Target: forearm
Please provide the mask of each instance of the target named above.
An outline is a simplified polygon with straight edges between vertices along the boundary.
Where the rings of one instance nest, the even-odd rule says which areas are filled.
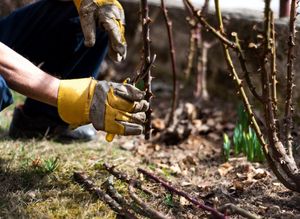
[[[8,84],[10,88],[24,95],[36,100],[55,106],[57,106],[57,97],[59,85],[60,80],[48,74],[41,70],[29,61],[5,45],[0,42],[0,73]]]

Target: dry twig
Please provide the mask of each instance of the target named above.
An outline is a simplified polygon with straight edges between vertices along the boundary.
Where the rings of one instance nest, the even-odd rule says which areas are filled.
[[[128,203],[126,199],[123,198],[121,194],[119,194],[117,190],[114,188],[113,177],[115,177],[111,175],[102,185],[106,190],[111,197],[120,204],[123,208],[130,209],[136,213],[143,216],[147,217],[148,215],[148,213],[143,209],[142,209],[134,204],[135,203]]]
[[[127,201],[123,198],[121,194],[119,194],[117,190],[114,188],[113,177],[112,175],[110,176],[109,176],[107,180],[102,184],[102,186],[112,198],[116,201],[121,205],[126,207],[127,208],[131,207],[130,206]]]
[[[114,176],[118,179],[129,184],[130,180],[133,180],[127,174],[123,173],[120,172],[115,169],[115,166],[112,166],[106,163],[103,164],[104,169],[110,173],[110,174]],[[159,197],[159,195],[144,187],[140,181],[136,179],[135,178],[136,183],[134,184],[136,187],[137,188],[149,195],[153,196],[154,197]]]
[[[201,209],[209,212],[216,218],[221,218],[223,219],[227,217],[221,213],[217,210],[209,206],[205,205],[201,203],[195,198],[193,197],[189,194],[174,187],[170,182],[166,181],[143,169],[139,168],[138,167],[138,171],[143,174],[147,177],[153,180],[158,183],[159,183],[164,187],[171,192],[183,197],[192,203],[196,206]]]
[[[219,208],[220,211],[226,213],[224,212],[228,213],[228,209],[231,213],[232,214],[237,214],[242,216],[243,217],[250,219],[260,219],[260,217],[247,211],[246,210],[239,207],[231,203],[228,203]]]
[[[118,214],[126,218],[131,219],[137,219],[137,217],[133,214],[129,212],[126,208],[124,208],[110,196],[104,192],[99,188],[94,185],[94,184],[88,177],[84,172],[74,172],[73,179],[85,189],[92,194],[96,195],[99,199],[108,205],[109,205],[110,208]]]
[[[170,219],[170,217],[168,217],[157,211],[153,209],[147,204],[141,200],[138,196],[135,191],[135,187],[137,187],[136,183],[137,183],[136,181],[132,180],[130,180],[128,188],[129,194],[130,196],[134,201],[137,205],[138,204],[144,213],[143,215],[152,219]]]

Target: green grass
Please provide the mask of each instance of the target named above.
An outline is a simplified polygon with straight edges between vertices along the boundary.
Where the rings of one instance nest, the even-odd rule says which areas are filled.
[[[165,195],[164,204],[169,207],[172,208],[175,206],[173,198],[173,194],[169,193]]]
[[[5,109],[3,110],[5,111],[0,112],[0,138],[2,133],[3,134],[9,127],[10,122],[12,117],[13,110],[16,105],[20,104],[24,101],[25,97],[13,91],[12,90],[13,100],[14,98],[14,103],[10,106]]]
[[[13,141],[8,139],[0,140],[0,150],[1,154],[0,163],[0,217],[7,218],[11,217],[16,218],[24,217],[37,218],[47,217],[54,218],[114,218],[114,214],[101,202],[95,199],[72,181],[72,175],[74,170],[84,170],[96,179],[96,182],[100,184],[106,179],[107,174],[97,170],[99,163],[106,161],[111,162],[121,157],[126,158],[129,154],[102,141],[83,144],[75,144],[65,145],[49,141],[39,141],[33,140],[25,141]]]
[[[86,143],[63,144],[51,141],[39,140],[14,141],[6,137],[3,137],[9,126],[14,105],[6,109],[0,113],[0,128],[2,135],[0,142],[0,218],[115,218],[115,214],[104,204],[83,190],[80,186],[73,182],[72,177],[74,171],[79,170],[83,170],[93,177],[98,185],[106,180],[107,174],[98,169],[101,163],[106,162],[117,164],[122,164],[121,169],[123,169],[139,161],[128,152],[120,150],[117,143],[108,144],[104,140],[104,135],[100,135],[97,141]],[[22,103],[23,97],[15,94],[15,104]]]

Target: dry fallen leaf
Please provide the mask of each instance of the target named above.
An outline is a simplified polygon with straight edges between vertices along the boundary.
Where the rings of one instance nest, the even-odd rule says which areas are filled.
[[[191,205],[190,202],[183,197],[181,195],[180,200],[180,204],[183,206]]]
[[[206,123],[209,127],[214,128],[216,124],[215,120],[211,118],[209,118]]]
[[[207,134],[210,130],[211,132],[211,129],[208,125],[204,124],[200,127],[199,126],[198,132],[201,134]]]
[[[194,156],[189,155],[187,156],[182,160],[185,165],[197,165],[197,163]]]
[[[186,187],[187,186],[194,185],[190,182],[183,181],[182,183],[181,181],[181,186]]]
[[[188,103],[187,102],[184,106],[184,112],[186,112],[188,119],[191,121],[197,118],[197,110],[194,104]]]
[[[166,127],[164,120],[157,118],[152,120],[152,124],[153,128],[158,130],[161,131],[165,129]]]
[[[218,171],[221,176],[225,176],[229,171],[233,169],[233,167],[230,163],[226,162],[227,163],[223,163],[218,169]]]
[[[260,168],[255,170],[255,175],[252,177],[257,180],[260,179],[265,178],[267,175],[267,171],[263,169]]]
[[[180,174],[182,171],[178,164],[174,164],[176,165],[172,165],[170,168],[171,171],[176,174]]]
[[[214,141],[219,141],[221,138],[221,136],[213,132],[211,133],[210,134],[209,132],[208,137]]]
[[[234,181],[233,183],[233,187],[234,186],[236,190],[241,191],[245,190],[244,189],[244,187],[242,183],[243,182],[238,181]]]

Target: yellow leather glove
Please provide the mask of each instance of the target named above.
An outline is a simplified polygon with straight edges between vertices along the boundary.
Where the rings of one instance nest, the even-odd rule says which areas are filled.
[[[61,80],[58,95],[58,111],[61,118],[67,123],[74,127],[75,127],[85,124],[92,123],[95,129],[105,131],[110,134],[127,135],[138,135],[143,133],[144,129],[143,125],[146,118],[145,112],[149,106],[148,102],[144,100],[145,92],[141,91],[130,84],[123,84],[104,81],[97,81],[91,78],[81,79]]]
[[[109,52],[109,56],[115,61],[119,62],[125,59],[127,50],[126,42],[124,34],[125,34],[125,18],[123,9],[120,3],[116,0],[73,0],[77,9],[79,13],[81,25],[85,39],[85,46],[91,47],[95,45],[96,27],[99,26],[103,26],[108,33],[110,41]]]

